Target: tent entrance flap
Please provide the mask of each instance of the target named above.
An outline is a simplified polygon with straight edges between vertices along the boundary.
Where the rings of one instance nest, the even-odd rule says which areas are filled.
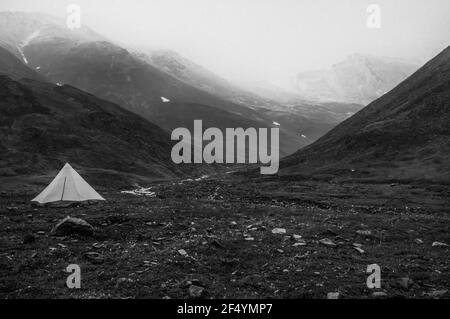
[[[61,200],[62,201],[63,201],[65,188],[66,182],[67,177],[64,178],[64,183],[62,191]]]

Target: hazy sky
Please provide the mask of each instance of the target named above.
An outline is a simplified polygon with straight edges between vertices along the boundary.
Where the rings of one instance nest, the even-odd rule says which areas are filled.
[[[172,49],[227,78],[243,81],[255,80],[266,81],[277,81],[301,71],[326,67],[343,59],[351,53],[357,53],[418,59],[424,61],[430,58],[450,44],[450,0],[240,0],[38,0],[0,0],[0,11],[41,11],[65,18],[67,5],[71,3],[80,4],[82,11],[82,23],[113,40],[128,44],[140,44],[153,48],[167,48]],[[381,11],[381,29],[369,29],[366,24],[368,4],[379,4]]]

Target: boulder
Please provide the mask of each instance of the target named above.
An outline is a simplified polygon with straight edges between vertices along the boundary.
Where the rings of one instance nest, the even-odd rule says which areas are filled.
[[[56,226],[51,230],[50,235],[63,236],[71,235],[92,236],[94,233],[94,228],[88,223],[85,220],[77,218],[73,218],[69,216],[58,222]]]
[[[191,298],[201,298],[205,293],[205,288],[195,285],[191,285],[189,288],[189,294]]]

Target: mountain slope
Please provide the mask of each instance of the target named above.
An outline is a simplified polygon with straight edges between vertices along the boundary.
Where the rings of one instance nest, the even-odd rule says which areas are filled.
[[[414,63],[397,59],[353,54],[344,61],[337,64],[333,65],[331,69],[299,73],[296,79],[296,91],[305,98],[322,101],[333,101],[357,103],[366,105],[390,90],[414,72],[419,67]]]
[[[26,63],[28,62],[23,52],[23,48],[31,42],[49,42],[56,39],[61,42],[65,42],[65,39],[69,39],[73,43],[79,43],[91,41],[104,41],[106,39],[85,26],[81,26],[81,28],[71,30],[66,27],[64,19],[57,18],[43,13],[7,12],[0,12],[0,45],[12,52],[15,56]]]
[[[7,176],[40,174],[60,168],[66,161],[93,171],[98,183],[109,183],[108,177],[116,183],[129,179],[134,175],[145,176],[149,178],[160,178],[182,176],[190,172],[190,168],[174,165],[170,157],[172,143],[169,136],[165,131],[134,114],[110,102],[105,101],[71,86],[59,86],[29,79],[16,81],[4,75],[0,75],[0,148],[1,152],[0,171],[2,176]]]
[[[296,100],[286,105],[242,91],[201,67],[174,53],[160,53],[149,60],[131,53],[125,49],[107,41],[87,28],[74,31],[65,28],[61,21],[44,15],[23,13],[1,13],[0,22],[5,28],[0,31],[0,45],[13,53],[19,50],[16,55],[26,64],[54,83],[68,84],[74,86],[117,104],[137,114],[169,131],[176,127],[186,126],[186,122],[191,123],[196,119],[204,119],[204,127],[243,127],[268,128],[276,126],[280,128],[280,156],[286,156],[315,140],[349,115],[339,109],[317,104],[305,103]]]
[[[274,106],[274,101],[260,96],[239,88],[228,81],[199,65],[191,61],[177,53],[169,50],[156,50],[145,53],[136,53],[137,56],[162,71],[188,84],[212,94],[237,104],[241,104],[253,108],[268,108]]]
[[[6,74],[12,78],[16,80],[24,78],[34,79],[36,80],[45,81],[45,78],[29,68],[23,63],[15,56],[9,51],[0,46],[0,74]]]
[[[335,173],[339,172],[354,176],[379,176],[387,179],[391,178],[436,180],[450,182],[450,46],[443,51],[411,76],[391,91],[375,101],[349,119],[340,124],[313,144],[302,149],[286,159],[282,164],[282,174]]]

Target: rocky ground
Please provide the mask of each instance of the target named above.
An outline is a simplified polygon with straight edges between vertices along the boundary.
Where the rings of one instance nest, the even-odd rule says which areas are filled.
[[[107,202],[87,206],[63,208],[38,208],[29,206],[29,195],[2,193],[0,204],[0,298],[198,298],[370,298],[449,298],[450,277],[449,268],[449,210],[450,186],[402,184],[367,184],[282,180],[275,178],[242,179],[229,175],[194,180],[178,180],[155,183],[137,191],[125,192],[118,190],[102,191]],[[80,218],[92,225],[94,232],[81,235],[74,229],[54,234],[50,231],[66,216]],[[81,268],[81,289],[67,289],[66,283],[68,264],[78,264]],[[381,269],[381,288],[373,290],[366,286],[369,264],[378,264]]]

